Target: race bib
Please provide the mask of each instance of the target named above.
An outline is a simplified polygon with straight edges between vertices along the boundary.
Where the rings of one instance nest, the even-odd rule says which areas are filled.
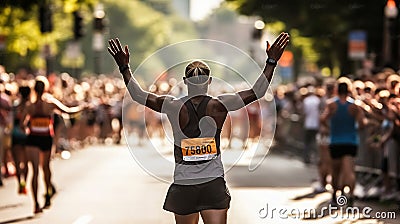
[[[48,118],[35,118],[30,120],[31,131],[34,132],[48,132],[50,130],[51,120]]]
[[[181,146],[183,158],[184,161],[199,161],[210,160],[216,157],[217,153],[217,149],[215,139],[210,137],[208,138],[195,138],[183,139],[181,142]]]

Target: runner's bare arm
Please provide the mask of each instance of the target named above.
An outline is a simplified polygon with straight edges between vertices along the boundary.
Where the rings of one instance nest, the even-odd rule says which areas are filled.
[[[358,106],[354,104],[353,104],[355,108],[356,117],[355,115],[355,117],[358,124],[358,128],[361,129],[365,127],[366,123],[365,117],[362,109]]]
[[[324,109],[320,117],[320,122],[322,127],[323,126],[327,128],[329,126],[328,123],[329,118],[332,116],[332,107],[333,107],[332,103],[328,103]]]
[[[119,68],[128,91],[133,100],[154,110],[160,113],[164,103],[165,102],[171,102],[175,98],[171,96],[160,96],[149,92],[142,89],[137,81],[133,76],[129,66],[130,54],[128,46],[123,49],[121,44],[118,38],[109,40],[109,45],[108,50],[112,57],[113,57]]]
[[[244,90],[236,93],[229,94],[225,94],[218,96],[218,98],[228,111],[231,111],[239,109],[258,99],[262,98],[265,94],[267,90],[272,79],[274,70],[277,62],[280,58],[289,41],[289,33],[281,33],[271,46],[268,41],[266,51],[268,59],[273,59],[273,61],[266,64],[262,73],[256,81],[251,89]]]
[[[51,95],[46,95],[46,101],[51,104],[53,108],[60,110],[62,112],[69,114],[77,113],[82,111],[86,106],[85,104],[82,104],[78,106],[70,107],[69,107],[65,105],[61,102],[55,98]]]
[[[25,107],[24,108],[21,113],[21,117],[20,121],[19,126],[22,130],[26,130],[25,129],[27,126],[28,121],[29,117],[29,114],[32,114],[33,111],[32,104],[28,103],[29,104]]]

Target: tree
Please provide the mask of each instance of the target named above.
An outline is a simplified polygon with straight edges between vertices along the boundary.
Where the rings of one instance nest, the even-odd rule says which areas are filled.
[[[8,71],[14,71],[23,64],[36,69],[45,68],[45,59],[43,55],[44,46],[49,45],[55,58],[56,70],[63,72],[74,72],[64,66],[77,67],[83,72],[93,73],[94,52],[92,48],[93,36],[93,11],[99,0],[5,0],[0,2],[0,36],[6,37],[6,48],[0,51],[0,64],[4,64]],[[136,67],[152,53],[166,45],[189,38],[195,38],[196,34],[193,24],[173,14],[169,8],[168,0],[128,1],[102,0],[108,23],[104,29],[104,43],[106,47],[108,38],[118,37],[130,46],[133,55],[132,66]],[[40,9],[44,4],[51,2],[52,30],[44,26],[41,33],[40,18]],[[71,41],[79,42],[82,47],[80,56],[71,62],[66,55],[66,51]],[[106,49],[100,52],[105,74],[116,70],[115,65],[111,60],[107,60],[109,56]],[[74,18],[73,13],[77,11],[83,16],[79,26],[83,28],[84,32],[80,32],[79,39],[74,40]],[[159,69],[163,69],[161,60]]]
[[[128,44],[132,54],[131,61],[132,68],[135,68],[145,60],[149,56],[166,45],[180,41],[189,38],[197,38],[192,24],[173,14],[168,10],[169,6],[165,0],[158,2],[164,2],[165,10],[163,10],[161,6],[147,3],[156,1],[126,1],[104,0],[105,8],[109,23],[109,29],[106,34],[106,38],[110,38],[119,37],[124,44]],[[115,64],[112,60],[105,60],[104,67],[107,73],[117,70]],[[147,81],[153,80],[155,74],[137,74]],[[167,69],[162,65],[165,63],[159,60],[156,65],[161,72]],[[105,50],[103,57],[108,58],[110,57]]]
[[[37,68],[45,68],[45,59],[44,54],[49,53],[55,55],[59,54],[60,46],[72,36],[72,16],[71,12],[75,9],[81,7],[89,9],[96,0],[56,0],[52,1],[40,0],[5,0],[0,2],[0,35],[6,38],[5,49],[0,50],[0,64],[4,64],[9,71],[16,71],[19,66]],[[44,49],[51,49],[51,52],[44,52]],[[51,17],[51,21],[47,20]]]
[[[382,29],[384,16],[383,11],[386,1],[366,0],[336,1],[338,0],[305,0],[301,1],[281,0],[226,0],[233,4],[240,13],[247,15],[257,15],[263,18],[267,22],[281,21],[285,23],[287,31],[294,29],[298,31],[300,36],[313,38],[314,47],[318,54],[318,65],[332,68],[339,65],[343,73],[347,73],[351,71],[351,63],[347,56],[347,47],[348,35],[351,30],[366,30],[368,38],[368,52],[376,54],[380,59],[382,40]]]

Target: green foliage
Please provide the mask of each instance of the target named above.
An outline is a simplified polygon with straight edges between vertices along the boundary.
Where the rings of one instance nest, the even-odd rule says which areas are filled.
[[[93,52],[93,11],[98,0],[57,0],[51,1],[51,6],[53,18],[53,31],[45,34],[40,33],[39,12],[39,5],[44,4],[48,0],[27,1],[30,7],[22,7],[26,1],[5,1],[0,4],[0,35],[6,36],[6,48],[0,51],[0,64],[5,64],[8,71],[15,71],[20,65],[27,65],[35,69],[45,68],[44,46],[49,45],[56,64],[56,70],[62,72],[84,72],[93,73],[95,56],[101,58],[101,72],[106,73],[116,72],[116,65],[106,50],[108,38],[119,37],[122,43],[129,45],[132,54],[131,61],[132,67],[136,67],[152,53],[166,45],[197,36],[193,24],[171,13],[168,5],[171,0],[125,1],[103,0],[106,24],[106,30],[104,34],[104,49],[100,52]],[[66,49],[73,38],[73,19],[72,12],[80,10],[83,17],[85,35],[80,41],[81,53],[75,60],[66,57]],[[156,65],[163,69],[163,61],[158,61]]]
[[[313,49],[318,52],[318,65],[332,67],[336,60],[340,62],[343,72],[348,72],[350,66],[350,62],[347,58],[347,43],[348,33],[352,30],[360,29],[367,31],[369,52],[373,52],[379,54],[381,50],[383,18],[384,18],[383,11],[386,1],[366,0],[336,1],[338,0],[305,0],[301,1],[285,0],[226,0],[241,13],[247,15],[260,15],[266,22],[283,21],[287,27],[287,32],[295,28],[298,32],[299,37],[307,37],[313,40]]]
[[[39,13],[39,5],[48,2],[43,0],[31,1],[21,1],[6,1],[2,3],[0,10],[0,35],[5,36],[6,40],[6,47],[1,54],[2,55],[0,63],[6,65],[7,70],[14,71],[20,66],[26,66],[38,69],[45,67],[44,54],[43,50],[45,45],[50,46],[50,54],[54,56],[59,54],[60,50],[59,46],[71,37],[72,33],[72,17],[67,9],[82,8],[86,8],[95,2],[95,0],[58,0],[52,1],[50,6],[52,13],[52,19],[54,28],[52,32],[43,34],[40,32]]]
[[[169,38],[172,32],[172,23],[168,20],[166,15],[150,7],[149,5],[139,1],[120,1],[106,0],[104,1],[109,23],[109,30],[108,32],[109,38],[113,38],[117,37],[121,40],[122,44],[128,45],[131,53],[131,64],[134,69],[141,63],[150,55],[170,42]],[[115,64],[111,57],[105,51],[103,57],[105,62],[103,67],[105,72],[108,73],[116,70]],[[158,62],[158,66],[163,70],[162,62]],[[145,75],[144,79],[152,78]]]
[[[169,27],[167,21],[164,20],[163,14],[155,11],[151,8],[138,1],[128,1],[130,2],[107,0],[105,2],[107,8],[107,12],[110,16],[109,31],[112,36],[118,37],[127,44],[129,44],[133,52],[137,58],[134,63],[138,63],[141,59],[162,46],[166,44],[167,40],[166,38]],[[126,13],[130,11],[135,13]]]
[[[44,1],[42,0],[1,0],[0,4],[0,8],[4,8],[8,7],[17,8],[27,11],[30,11],[31,8],[38,5],[40,3]]]
[[[157,11],[162,13],[163,14],[167,15],[171,14],[172,11],[171,0],[142,0],[146,5]]]

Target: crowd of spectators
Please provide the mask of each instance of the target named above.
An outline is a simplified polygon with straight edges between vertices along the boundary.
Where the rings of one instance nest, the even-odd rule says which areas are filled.
[[[119,76],[106,75],[92,76],[77,79],[66,73],[48,75],[50,93],[67,106],[75,106],[84,102],[89,106],[82,112],[71,115],[60,113],[54,116],[55,130],[55,141],[53,150],[55,153],[76,148],[79,149],[88,144],[99,143],[109,144],[122,142],[121,131],[124,126],[128,134],[138,135],[136,144],[142,147],[145,137],[165,139],[168,129],[163,123],[163,116],[147,109],[129,99],[124,103],[125,85]],[[275,144],[285,145],[288,150],[298,151],[306,163],[321,162],[317,147],[313,150],[311,135],[304,136],[303,133],[315,133],[316,140],[315,146],[321,146],[323,140],[319,124],[306,125],[305,118],[310,111],[305,108],[304,100],[313,98],[313,102],[318,102],[319,113],[321,112],[327,99],[333,97],[336,79],[332,78],[308,77],[296,83],[273,87],[273,95],[267,93],[263,99],[240,110],[230,113],[225,123],[222,135],[222,148],[229,149],[236,146],[239,141],[243,150],[260,141],[274,138]],[[386,69],[373,75],[345,79],[352,88],[352,95],[357,105],[364,110],[366,128],[359,130],[360,143],[356,162],[358,166],[381,177],[376,185],[381,186],[379,192],[382,197],[389,197],[399,190],[400,113],[400,75],[392,70]],[[11,175],[10,164],[14,164],[11,151],[11,135],[13,116],[12,105],[16,105],[21,99],[21,90],[27,87],[32,88],[35,76],[25,69],[21,69],[13,73],[8,73],[0,66],[0,92],[1,96],[0,119],[1,156],[3,177]],[[167,80],[158,80],[147,89],[158,94],[171,93],[178,97],[184,94],[183,89],[175,78]],[[223,85],[210,95],[216,95],[229,91]],[[231,84],[236,91],[247,87],[243,83]],[[275,131],[274,122],[275,114],[277,118]],[[324,179],[323,186],[327,183]]]
[[[314,163],[318,165],[319,169],[325,169],[321,186],[315,188],[324,188],[327,183],[325,177],[329,176],[329,166],[323,168],[329,161],[321,148],[329,144],[328,139],[318,122],[318,116],[314,115],[323,112],[327,100],[335,96],[335,87],[338,82],[346,82],[351,88],[351,97],[355,100],[355,104],[361,108],[364,115],[364,128],[358,128],[359,143],[357,156],[355,158],[358,176],[355,194],[361,198],[377,197],[383,200],[398,198],[400,187],[399,176],[400,154],[400,75],[392,69],[387,68],[373,74],[359,77],[351,76],[343,76],[337,79],[333,78],[307,77],[296,83],[278,86],[275,91],[275,100],[278,112],[278,119],[275,140],[285,147],[290,151],[304,159],[305,164]],[[312,125],[311,129],[315,131],[314,137],[310,144],[309,128],[305,118],[311,113],[317,123]],[[315,110],[309,108],[313,106],[309,102],[310,96],[315,97],[313,102],[319,103]]]

